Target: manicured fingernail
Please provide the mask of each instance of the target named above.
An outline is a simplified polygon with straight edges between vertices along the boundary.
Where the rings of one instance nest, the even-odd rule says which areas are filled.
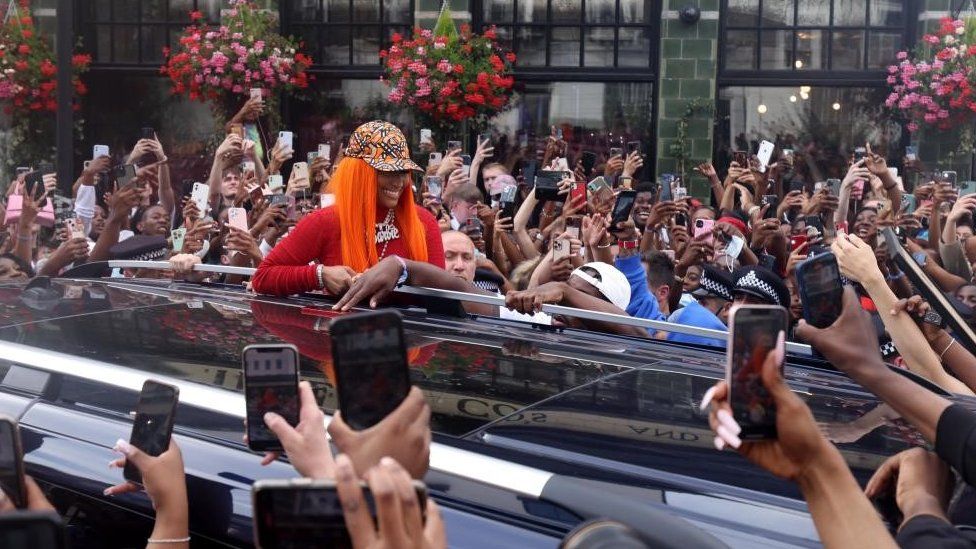
[[[110,492],[110,488],[108,488],[103,491],[103,495],[107,496],[111,496],[112,495]]]
[[[726,443],[722,438],[718,437],[714,437],[713,442],[716,449],[720,451],[724,450]]]
[[[734,419],[729,411],[725,409],[722,409],[717,412],[717,418],[721,424],[730,430],[733,434],[737,435],[741,432],[741,428],[737,422]]]
[[[716,430],[717,434],[731,447],[737,449],[741,446],[741,439],[737,435],[732,433],[725,425],[719,425]]]
[[[113,448],[114,450],[127,456],[132,452],[132,448],[128,442],[123,439],[118,439],[115,444]]]
[[[781,364],[785,361],[785,332],[781,330],[778,334],[776,347],[775,349],[777,362]]]
[[[705,411],[708,407],[713,399],[716,388],[715,386],[710,387],[703,396],[700,405],[700,410]]]

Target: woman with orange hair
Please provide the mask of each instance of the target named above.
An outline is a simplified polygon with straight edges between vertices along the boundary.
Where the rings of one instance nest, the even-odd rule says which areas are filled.
[[[262,261],[252,280],[254,290],[264,294],[287,295],[314,290],[326,290],[334,295],[347,290],[353,276],[370,268],[386,257],[404,258],[444,267],[443,245],[437,221],[427,210],[415,203],[410,171],[422,169],[411,160],[405,138],[398,128],[384,121],[372,121],[357,128],[350,138],[350,143],[331,180],[330,187],[335,195],[335,204],[307,216]]]

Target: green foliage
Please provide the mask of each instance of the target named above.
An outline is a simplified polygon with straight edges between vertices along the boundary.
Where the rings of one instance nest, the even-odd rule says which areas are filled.
[[[442,36],[454,40],[458,39],[458,32],[449,7],[449,3],[445,0],[433,30],[434,36]]]
[[[677,123],[677,136],[674,142],[669,148],[668,152],[671,157],[677,160],[678,172],[681,176],[683,180],[687,180],[687,164],[690,159],[689,141],[687,133],[690,120],[695,117],[696,113],[711,115],[714,107],[711,99],[696,99],[687,102],[685,111]],[[708,159],[701,159],[704,161]]]

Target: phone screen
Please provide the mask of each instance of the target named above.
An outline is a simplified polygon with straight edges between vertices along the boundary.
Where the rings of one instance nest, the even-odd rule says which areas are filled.
[[[595,153],[591,151],[583,151],[581,158],[582,160],[582,165],[586,173],[589,173],[595,166],[597,158]]]
[[[340,409],[344,421],[354,429],[361,430],[376,424],[389,414],[406,398],[411,386],[400,315],[395,310],[363,313],[339,318],[332,322],[330,330]]]
[[[313,486],[265,486],[260,480],[255,486],[254,499],[256,532],[259,546],[283,549],[301,549],[312,546],[342,549],[351,549],[353,546],[347,530],[337,490],[331,481],[313,481]],[[427,491],[423,484],[415,481],[414,487],[422,513],[426,509]],[[376,506],[369,488],[362,483],[363,497],[371,516],[376,517]]]
[[[805,261],[798,266],[796,275],[805,321],[818,328],[826,328],[833,324],[842,313],[843,289],[838,264],[834,254],[828,252]]]
[[[243,350],[243,361],[247,422],[247,431],[249,448],[256,451],[280,450],[281,446],[276,436],[267,428],[263,418],[267,412],[273,412],[281,416],[292,426],[297,425],[299,412],[298,377],[299,357],[297,348],[291,345],[250,345]]]
[[[637,192],[633,190],[623,190],[618,195],[613,210],[611,221],[611,230],[616,229],[616,224],[626,221],[629,217],[636,198]]]
[[[762,382],[761,373],[767,354],[774,349],[778,333],[785,330],[787,325],[786,311],[783,307],[767,306],[741,306],[733,309],[731,322],[732,328],[729,336],[732,340],[728,348],[728,382],[730,386],[730,402],[734,418],[742,428],[741,439],[759,439],[776,438],[776,413],[774,401]]]
[[[0,488],[3,492],[14,504],[17,509],[26,508],[26,491],[24,483],[24,474],[22,458],[22,449],[16,424],[13,420],[6,418],[0,418]]]
[[[673,197],[671,185],[673,180],[673,178],[669,176],[661,178],[660,187],[659,202],[668,202],[673,201]]]
[[[172,431],[179,391],[176,387],[151,380],[147,380],[144,384],[140,395],[129,443],[150,456],[159,456],[168,449]],[[124,469],[124,477],[130,481],[141,483],[141,475],[139,471],[131,462],[127,462]]]

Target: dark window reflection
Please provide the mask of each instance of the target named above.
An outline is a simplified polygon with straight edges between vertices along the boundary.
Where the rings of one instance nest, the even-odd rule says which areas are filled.
[[[859,30],[843,31],[834,30],[832,34],[832,68],[835,70],[851,70],[863,68],[864,50],[864,31]]]

